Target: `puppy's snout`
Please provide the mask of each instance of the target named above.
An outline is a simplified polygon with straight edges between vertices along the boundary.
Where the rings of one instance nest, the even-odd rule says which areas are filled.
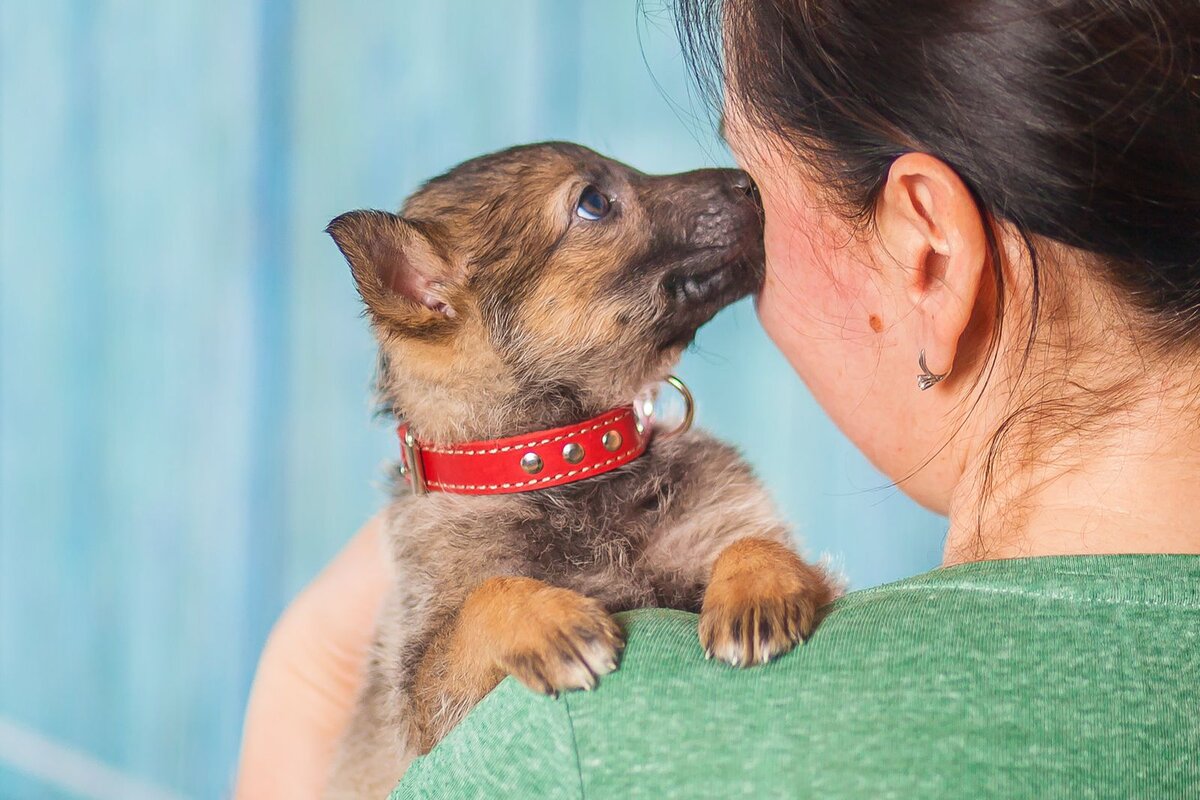
[[[738,169],[733,179],[733,185],[734,189],[740,192],[746,197],[761,211],[762,205],[761,196],[757,185],[749,174]]]
[[[749,196],[754,192],[756,192],[756,188],[752,179],[746,171],[738,170],[733,171],[732,182],[734,188]]]
[[[744,170],[721,170],[723,180],[719,190],[725,201],[730,207],[729,212],[732,216],[752,219],[762,217],[762,205],[758,187],[750,175]]]
[[[728,169],[707,169],[664,178],[662,188],[671,192],[667,197],[665,219],[677,220],[684,232],[681,238],[689,247],[700,248],[734,247],[761,232],[762,217],[757,188],[749,175],[742,170]]]

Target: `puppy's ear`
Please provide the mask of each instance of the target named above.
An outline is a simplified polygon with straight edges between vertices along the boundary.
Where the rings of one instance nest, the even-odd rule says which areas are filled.
[[[443,255],[431,237],[432,231],[429,226],[384,211],[360,210],[343,214],[334,219],[326,229],[349,263],[360,294],[371,313],[378,319],[414,327],[455,317],[457,313],[451,302],[455,287],[462,277]]]

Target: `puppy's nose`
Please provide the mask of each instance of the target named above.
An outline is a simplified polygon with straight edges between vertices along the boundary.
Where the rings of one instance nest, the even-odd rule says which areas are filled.
[[[761,197],[757,186],[749,174],[738,169],[733,179],[733,187],[744,194],[757,206],[761,207]]]

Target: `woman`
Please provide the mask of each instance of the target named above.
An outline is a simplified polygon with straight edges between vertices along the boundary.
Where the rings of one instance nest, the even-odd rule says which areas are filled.
[[[504,683],[431,755],[413,765],[400,797],[1017,796],[1197,796],[1200,776],[1200,392],[1200,6],[1190,0],[995,0],[964,3],[947,0],[727,0],[721,3],[680,2],[680,32],[703,77],[717,60],[715,28],[723,22],[725,133],[736,157],[759,182],[766,214],[767,282],[757,304],[763,325],[833,419],[876,464],[919,502],[950,517],[943,569],[841,599],[806,646],[764,669],[737,671],[702,661],[691,616],[643,612],[627,619],[629,644],[622,667],[595,693],[551,701]],[[368,527],[281,620],[264,655],[248,716],[239,797],[313,797],[346,714],[385,576]]]

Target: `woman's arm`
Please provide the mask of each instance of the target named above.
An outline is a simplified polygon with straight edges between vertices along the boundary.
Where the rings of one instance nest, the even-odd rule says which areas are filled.
[[[272,630],[259,662],[246,713],[235,797],[239,800],[302,799],[320,797],[340,735],[349,720],[357,694],[378,611],[388,585],[389,573],[381,536],[382,520],[378,515],[365,525],[314,581],[291,603]]]

